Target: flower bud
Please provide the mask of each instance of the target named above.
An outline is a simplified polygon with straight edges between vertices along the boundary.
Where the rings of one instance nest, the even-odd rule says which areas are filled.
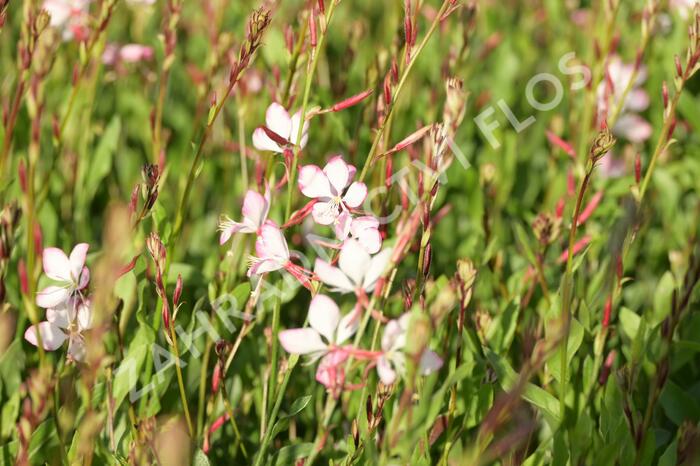
[[[18,167],[18,175],[20,186],[23,193],[27,194],[27,179],[26,166],[23,158],[19,160]]]
[[[634,168],[635,176],[635,180],[637,184],[639,184],[641,180],[641,157],[639,153],[637,153],[635,157]]]
[[[183,282],[181,274],[178,274],[177,280],[176,281],[176,285],[175,289],[173,293],[173,305],[176,309],[178,305],[179,304],[183,286]]]
[[[592,163],[596,163],[613,147],[616,142],[615,138],[605,124],[601,132],[596,137],[590,151],[590,159]]]

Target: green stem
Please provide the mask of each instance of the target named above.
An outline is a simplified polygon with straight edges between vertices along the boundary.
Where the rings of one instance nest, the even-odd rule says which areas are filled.
[[[310,92],[319,57],[327,36],[329,25],[338,2],[334,0],[331,3],[325,17],[325,26],[318,40],[316,47],[311,49],[313,55],[306,76],[305,85],[300,116],[300,122],[296,137],[294,138],[295,144],[292,165],[289,171],[289,177],[287,185],[287,197],[285,211],[285,219],[290,217],[293,193],[295,187],[298,161],[301,150],[300,144],[303,132]]]
[[[411,59],[403,72],[395,90],[393,98],[386,115],[382,123],[379,127],[376,134],[364,165],[360,175],[357,181],[363,181],[378,149],[379,142],[387,126],[387,124],[395,108],[410,72],[424,48],[439,24],[441,19],[451,2],[449,0],[445,0],[436,15],[429,29],[411,57]]]

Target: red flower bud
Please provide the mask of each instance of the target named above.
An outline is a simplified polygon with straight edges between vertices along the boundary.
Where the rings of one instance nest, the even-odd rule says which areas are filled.
[[[212,377],[212,383],[211,387],[212,389],[212,393],[217,393],[218,391],[221,379],[221,363],[217,362],[214,368],[213,374]]]
[[[178,305],[179,304],[183,286],[183,282],[181,274],[178,274],[177,280],[176,281],[176,285],[175,289],[173,293],[173,305],[176,309]]]
[[[343,110],[353,106],[357,104],[372,94],[373,90],[369,89],[355,95],[335,104],[331,107],[331,111],[335,112]]]
[[[607,328],[609,325],[612,309],[612,298],[613,297],[609,296],[606,301],[604,309],[604,313],[602,323],[603,328]]]
[[[18,273],[20,280],[20,285],[21,293],[26,296],[29,294],[29,289],[27,272],[25,263],[23,259],[20,259],[18,263]]]
[[[27,194],[27,179],[26,166],[24,160],[25,159],[20,159],[18,166],[18,175],[19,179],[20,187],[23,193]]]
[[[680,59],[678,55],[675,55],[674,58],[674,62],[676,70],[677,75],[678,77],[682,77],[683,76],[683,72],[682,65],[680,61]]]
[[[309,16],[309,26],[310,44],[312,48],[316,48],[317,44],[317,31],[316,26],[315,9],[311,8]]]
[[[324,0],[318,0],[318,8],[321,13],[325,15],[325,4]]]
[[[668,106],[669,100],[669,95],[667,86],[666,81],[662,81],[662,89],[663,105],[665,110]]]
[[[635,180],[637,184],[639,184],[641,180],[641,158],[639,153],[637,153],[635,157],[634,167],[635,173]]]

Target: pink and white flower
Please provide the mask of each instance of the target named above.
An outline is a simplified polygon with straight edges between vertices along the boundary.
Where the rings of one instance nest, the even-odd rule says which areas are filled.
[[[308,134],[309,122],[305,120],[302,130],[301,138],[297,139],[299,132],[299,128],[301,116],[301,111],[297,111],[291,118],[285,107],[277,103],[272,103],[268,108],[266,112],[266,127],[273,132],[293,145],[299,144],[300,148],[304,148],[308,140]],[[269,136],[261,126],[254,131],[252,139],[254,147],[259,150],[283,153],[285,148]]]
[[[316,259],[314,270],[315,274],[321,281],[330,286],[331,290],[346,293],[352,292],[359,296],[373,291],[377,281],[381,276],[386,268],[391,256],[392,248],[387,248],[373,256],[355,239],[347,239],[343,245],[339,254],[338,267],[333,266],[329,263],[321,259]]]
[[[247,274],[249,277],[253,275],[259,275],[277,270],[284,269],[297,279],[306,288],[311,289],[311,272],[292,262],[286,241],[280,229],[273,221],[267,220],[260,228],[256,242],[256,257],[250,257],[250,266]]]
[[[604,80],[599,86],[597,92],[598,97],[599,117],[601,121],[614,108],[622,106],[619,116],[612,129],[613,133],[632,142],[643,142],[651,136],[653,127],[637,113],[644,111],[649,105],[650,99],[648,94],[641,86],[647,78],[646,68],[641,66],[632,85],[628,94],[624,96],[625,91],[634,73],[635,65],[623,63],[617,55],[610,59],[607,69],[609,80]]]
[[[227,217],[223,217],[219,224],[220,238],[220,244],[227,242],[234,233],[259,233],[262,227],[266,222],[270,206],[270,193],[267,189],[264,196],[252,190],[248,190],[245,196],[242,208],[242,214],[243,218],[242,222],[236,222]]]
[[[38,337],[36,333],[40,333],[42,346],[46,351],[53,351],[61,347],[68,339],[68,357],[73,360],[82,361],[85,355],[85,344],[83,334],[91,325],[91,314],[90,303],[80,298],[72,298],[46,310],[46,320],[30,327],[26,330],[24,336],[26,340],[34,346],[38,346]]]
[[[362,216],[353,219],[350,226],[350,236],[355,239],[371,254],[376,254],[381,249],[382,239],[379,229],[379,220],[372,216]]]
[[[86,40],[88,32],[88,11],[90,0],[45,0],[42,6],[50,15],[50,26],[61,31],[63,40],[66,41],[73,39],[80,40]]]
[[[335,388],[342,385],[344,381],[344,370],[339,366],[355,353],[353,346],[342,346],[357,330],[359,323],[358,319],[354,319],[352,312],[341,318],[340,310],[335,302],[326,295],[318,294],[312,300],[309,308],[308,319],[310,327],[285,330],[279,333],[279,340],[284,349],[289,353],[310,356],[309,364],[322,358],[316,373],[316,380],[329,388]]]
[[[43,253],[43,268],[46,275],[51,279],[60,282],[56,285],[48,286],[37,294],[36,302],[38,306],[45,308],[53,308],[66,301],[85,288],[88,284],[90,276],[89,270],[85,265],[86,257],[89,246],[87,243],[80,243],[73,248],[69,257],[60,249],[54,247],[44,248]]]
[[[689,17],[696,4],[699,4],[698,0],[669,0],[669,8],[676,10],[681,18],[685,20]]]
[[[377,371],[381,381],[386,385],[392,384],[396,381],[397,375],[401,375],[405,374],[406,368],[406,356],[403,352],[406,343],[406,339],[410,321],[410,313],[405,313],[398,319],[392,320],[388,322],[384,331],[381,344],[383,353],[377,360]],[[427,375],[439,369],[443,363],[442,359],[433,351],[429,349],[425,349],[421,355],[419,366],[419,373],[422,375]]]
[[[302,193],[306,196],[317,200],[312,209],[312,216],[317,223],[323,225],[335,225],[336,235],[341,239],[345,239],[350,230],[352,220],[350,209],[359,207],[364,201],[367,195],[367,186],[361,182],[352,182],[356,172],[355,166],[346,164],[343,158],[339,155],[331,158],[322,171],[317,165],[307,165],[300,168],[298,184]]]
[[[251,265],[248,271],[248,276],[261,274],[286,268],[287,264],[290,263],[290,257],[288,247],[285,239],[279,227],[272,221],[268,219],[261,227],[255,245],[256,253],[256,257],[251,258]]]

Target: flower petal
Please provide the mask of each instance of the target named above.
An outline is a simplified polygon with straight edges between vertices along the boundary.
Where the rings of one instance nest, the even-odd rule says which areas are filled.
[[[71,275],[74,281],[78,281],[81,273],[86,261],[87,252],[89,248],[89,244],[85,243],[80,243],[75,246],[71,252],[69,260],[71,268]]]
[[[350,232],[352,221],[353,220],[351,214],[347,211],[342,211],[335,221],[335,231],[336,237],[342,241],[346,239]]]
[[[327,296],[322,294],[317,294],[312,300],[309,307],[308,316],[310,326],[320,334],[326,338],[329,343],[334,341],[335,334],[340,320],[340,311],[337,305],[332,299]]]
[[[312,164],[303,166],[299,170],[298,186],[301,192],[306,196],[310,198],[319,198],[324,197],[329,198],[333,197],[329,181],[325,173],[317,166]]]
[[[421,359],[419,364],[419,368],[421,375],[428,375],[438,370],[442,367],[443,362],[441,358],[432,350],[426,349],[421,356]]]
[[[327,177],[334,191],[334,195],[340,195],[351,180],[349,167],[340,155],[337,155],[329,160],[323,170]]]
[[[280,331],[278,336],[280,343],[285,350],[292,354],[307,354],[326,351],[327,345],[323,343],[318,332],[311,328],[299,328]]]
[[[627,99],[625,103],[625,107],[631,111],[636,112],[641,112],[647,109],[650,102],[650,98],[647,92],[643,89],[632,89],[629,93]]]
[[[70,288],[58,286],[50,286],[37,293],[36,302],[37,305],[43,308],[54,308],[69,298],[71,292]]]
[[[340,213],[337,206],[329,202],[322,202],[324,201],[315,203],[312,207],[312,216],[315,222],[321,225],[329,225],[334,224]]]
[[[257,149],[263,151],[269,151],[281,153],[283,150],[279,145],[268,136],[264,129],[260,127],[254,130],[252,138],[253,146]]]
[[[91,321],[92,313],[89,300],[84,302],[80,302],[77,306],[76,318],[78,326],[78,330],[81,331],[91,328]]]
[[[259,193],[252,190],[248,190],[245,196],[242,209],[242,215],[254,225],[256,230],[262,225],[266,219],[268,205],[266,199]]]
[[[83,361],[85,357],[86,353],[85,343],[83,339],[79,337],[73,337],[69,339],[68,353],[68,357],[76,361]]]
[[[273,259],[264,259],[258,260],[251,264],[246,276],[250,277],[253,275],[258,275],[282,269],[283,265],[277,261]]]
[[[334,388],[342,385],[344,381],[344,368],[340,366],[347,360],[349,355],[343,351],[333,351],[322,358],[317,369],[316,376],[316,380],[328,388]]]
[[[329,263],[317,258],[315,262],[314,271],[315,275],[324,283],[332,287],[334,291],[349,292],[354,291],[354,286],[345,274],[340,269],[329,264]]]
[[[339,257],[339,267],[343,272],[353,283],[357,287],[363,286],[363,280],[371,262],[369,253],[361,246],[357,240],[349,239],[343,243]]]
[[[75,318],[75,312],[72,304],[69,304],[69,301],[65,301],[55,308],[46,309],[46,317],[48,322],[62,329],[67,329]]]
[[[48,247],[43,250],[43,265],[44,271],[49,278],[60,281],[71,281],[71,271],[72,269],[70,260],[62,250],[54,247]]]
[[[383,384],[388,385],[393,384],[396,379],[396,373],[393,369],[390,363],[386,357],[382,356],[377,362],[377,370],[379,377]]]
[[[82,271],[79,278],[78,285],[78,289],[81,290],[85,288],[88,284],[90,279],[90,272],[88,268],[87,267],[83,267]]]
[[[260,228],[260,234],[256,241],[256,252],[260,258],[273,258],[283,262],[289,260],[289,253],[286,241],[278,226],[273,221],[268,221]]]
[[[351,184],[343,198],[343,202],[348,206],[352,208],[359,207],[364,201],[367,195],[367,186],[363,183],[359,182],[355,182]]]
[[[245,224],[237,222],[231,221],[227,221],[222,223],[219,227],[220,232],[220,237],[219,241],[220,245],[224,244],[230,239],[232,235],[240,231],[248,232],[247,230],[249,229]]]
[[[64,343],[68,336],[58,327],[47,321],[45,321],[30,327],[25,331],[24,338],[30,343],[35,346],[38,346],[38,341],[37,330],[41,335],[42,345],[45,351],[53,351],[59,348]]]
[[[335,343],[339,345],[343,343],[348,340],[351,336],[355,334],[359,326],[361,320],[354,312],[350,312],[343,317],[338,324],[337,329],[335,340]]]
[[[613,129],[614,133],[632,142],[643,142],[651,136],[652,132],[652,127],[648,122],[638,115],[634,114],[623,114],[618,120]]]
[[[364,276],[364,280],[362,285],[366,292],[372,292],[377,281],[384,272],[391,257],[392,252],[392,248],[386,248],[372,257],[368,267]]]
[[[288,140],[290,139],[292,124],[290,117],[286,109],[281,105],[275,102],[273,102],[268,108],[266,112],[266,126],[274,132]]]

